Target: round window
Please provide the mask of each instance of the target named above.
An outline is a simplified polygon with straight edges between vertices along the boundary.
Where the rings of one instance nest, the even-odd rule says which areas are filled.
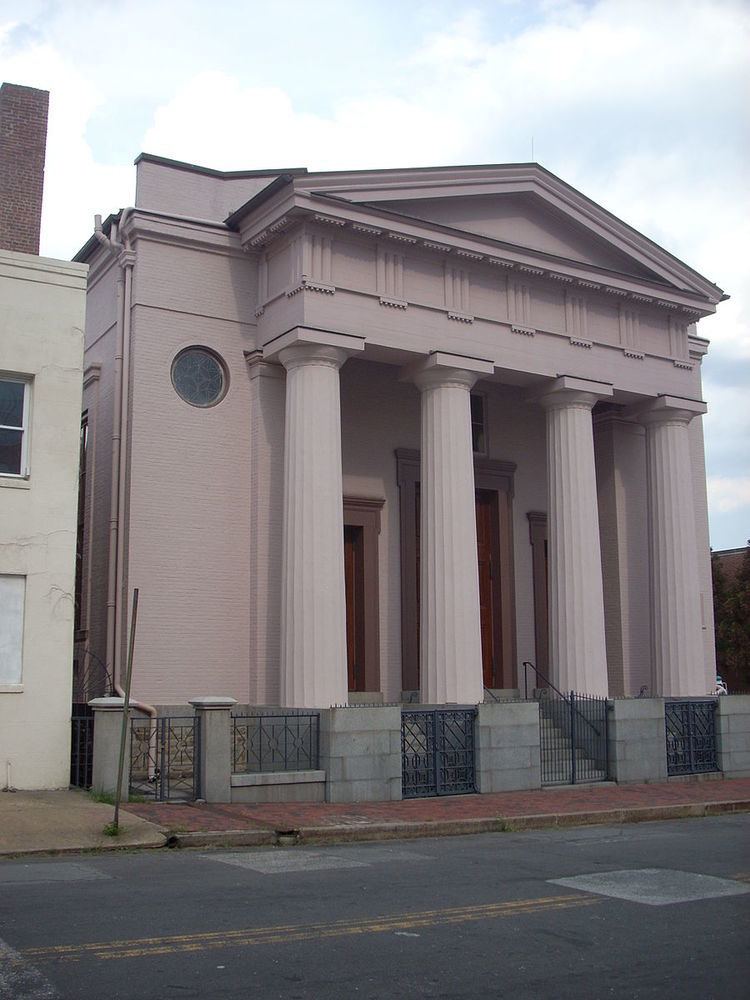
[[[183,400],[192,405],[200,407],[208,407],[216,404],[224,397],[228,384],[228,377],[223,364],[214,353],[203,347],[190,347],[178,354],[172,364],[172,382],[177,392]]]

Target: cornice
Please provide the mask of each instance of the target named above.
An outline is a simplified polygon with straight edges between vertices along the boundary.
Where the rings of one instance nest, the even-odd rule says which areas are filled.
[[[243,250],[266,250],[295,224],[306,222],[330,229],[350,232],[360,238],[387,240],[402,246],[453,258],[463,266],[488,266],[514,272],[528,280],[550,280],[615,299],[659,307],[681,315],[686,322],[693,322],[714,312],[714,307],[706,300],[696,301],[694,293],[679,289],[656,288],[646,279],[606,272],[595,278],[590,273],[595,266],[569,259],[551,259],[551,255],[528,248],[515,247],[490,238],[456,231],[455,243],[437,240],[432,230],[440,228],[426,222],[420,228],[431,232],[416,232],[416,220],[409,220],[409,230],[391,224],[380,227],[358,219],[355,215],[372,214],[372,210],[349,202],[337,201],[331,207],[331,213],[322,213],[311,206],[298,204],[245,240]],[[334,208],[347,214],[334,215]]]

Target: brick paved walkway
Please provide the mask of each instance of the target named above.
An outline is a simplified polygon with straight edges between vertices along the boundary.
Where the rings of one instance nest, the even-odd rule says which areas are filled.
[[[446,822],[534,816],[572,816],[619,810],[657,809],[664,807],[730,802],[750,808],[750,778],[722,780],[682,781],[643,785],[589,785],[521,792],[458,796],[391,802],[334,804],[324,803],[214,804],[136,803],[127,805],[126,809],[164,828],[189,832],[255,830],[299,830],[307,828],[364,827],[385,824],[442,824]]]

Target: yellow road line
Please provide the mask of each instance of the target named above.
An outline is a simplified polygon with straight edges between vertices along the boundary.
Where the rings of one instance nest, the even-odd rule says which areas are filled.
[[[570,895],[416,912],[367,919],[353,922],[344,920],[306,925],[287,925],[137,939],[25,949],[22,956],[36,960],[78,960],[88,956],[103,960],[143,957],[265,944],[271,944],[403,930],[474,921],[592,904],[599,901],[595,896]]]

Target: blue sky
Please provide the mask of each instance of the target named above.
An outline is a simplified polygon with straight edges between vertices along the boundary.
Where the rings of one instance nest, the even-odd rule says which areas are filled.
[[[712,547],[740,547],[750,535],[750,279],[748,272],[750,201],[747,97],[750,80],[750,4],[745,0],[499,0],[488,2],[241,0],[0,0],[0,79],[51,90],[42,253],[69,258],[90,235],[93,215],[112,212],[134,200],[133,158],[142,150],[225,169],[304,165],[318,169],[519,161],[534,158],[722,286],[733,297],[698,328],[713,344],[703,367]]]

